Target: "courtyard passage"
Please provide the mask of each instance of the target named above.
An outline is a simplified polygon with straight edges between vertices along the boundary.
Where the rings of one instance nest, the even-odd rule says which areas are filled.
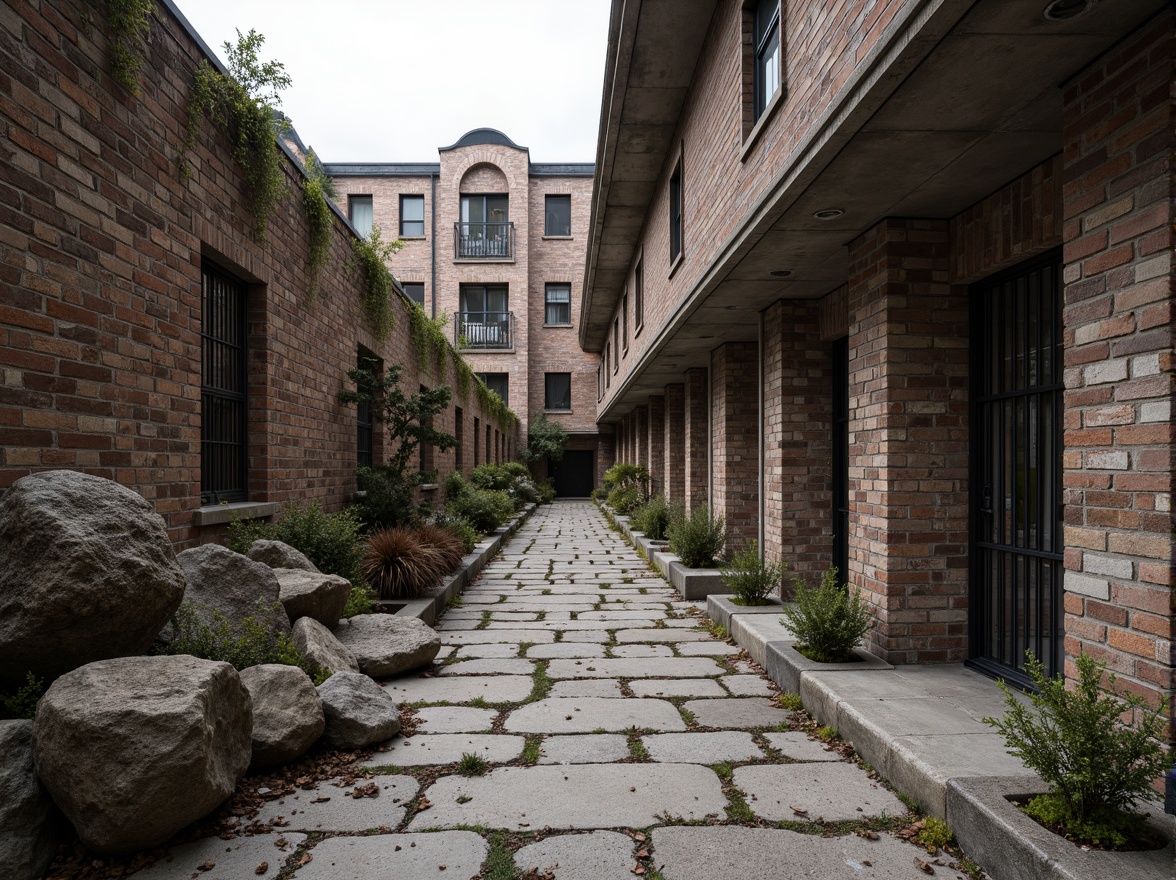
[[[957,877],[960,873],[894,833],[911,824],[903,803],[871,774],[803,727],[807,717],[781,708],[775,687],[731,645],[704,629],[700,603],[683,602],[588,502],[560,502],[538,509],[438,624],[444,647],[429,673],[388,680],[383,684],[400,701],[417,706],[407,730],[363,762],[369,772],[336,788],[328,782],[269,803],[259,818],[276,825],[272,834],[203,844],[137,877],[185,877],[206,857],[244,877],[268,860],[271,877],[282,864],[299,880],[470,878],[553,880],[631,880],[636,876],[681,880],[814,877],[859,878]]]

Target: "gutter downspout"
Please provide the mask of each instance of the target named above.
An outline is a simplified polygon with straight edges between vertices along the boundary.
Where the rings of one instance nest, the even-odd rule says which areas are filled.
[[[435,320],[437,316],[436,265],[436,186],[439,172],[434,172],[430,174],[431,192],[431,199],[430,222],[431,226],[430,245],[430,263],[431,277],[430,281],[431,301],[431,317]]]

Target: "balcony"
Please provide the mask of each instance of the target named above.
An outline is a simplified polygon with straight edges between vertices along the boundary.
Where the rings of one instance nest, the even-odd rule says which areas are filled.
[[[490,350],[510,350],[514,348],[514,318],[512,312],[460,312],[455,315],[455,346],[460,349],[481,351]]]
[[[492,261],[514,261],[514,222],[456,222],[454,226],[455,260]]]

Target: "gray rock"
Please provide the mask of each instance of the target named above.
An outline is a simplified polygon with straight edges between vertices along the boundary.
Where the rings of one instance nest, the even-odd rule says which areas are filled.
[[[34,757],[40,779],[88,847],[102,853],[125,853],[161,844],[180,829],[211,812],[231,794],[251,761],[252,701],[237,672],[228,664],[181,655],[113,659],[91,663],[59,678],[40,701],[33,729]]]
[[[318,573],[319,569],[299,550],[281,541],[265,539],[254,541],[248,550],[246,555],[253,560],[264,564],[274,569],[297,569],[309,572]]]
[[[313,618],[304,617],[296,620],[292,628],[292,637],[295,645],[307,659],[321,667],[332,672],[359,672],[359,666],[354,655],[338,641],[329,629]]]
[[[354,616],[340,622],[334,633],[337,639],[353,653],[362,672],[373,677],[392,676],[430,664],[439,652],[441,642],[438,633],[418,619],[388,614],[368,614]]]
[[[129,489],[106,479],[71,471],[54,471],[30,475],[15,482],[0,502],[0,681],[22,683],[29,671],[48,680],[92,661],[145,652],[180,604],[186,586],[162,520],[148,501]]]
[[[241,621],[248,617],[260,618],[273,630],[286,634],[290,633],[290,619],[281,605],[279,581],[271,568],[217,544],[206,544],[180,552],[176,557],[187,581],[185,600],[192,602],[202,619],[211,624],[216,616],[227,621],[235,634],[241,634]]]
[[[241,670],[240,677],[251,697],[253,706],[252,747],[252,766],[262,767],[289,762],[303,755],[324,732],[325,720],[321,699],[309,677],[299,667],[277,664],[264,664]]]
[[[25,720],[2,720],[0,724],[0,865],[4,866],[11,880],[31,880],[42,876],[56,851],[60,835],[60,826],[52,802],[37,777],[34,767],[32,745],[32,722]]]
[[[296,620],[302,617],[310,617],[328,627],[336,627],[341,617],[351,591],[351,583],[340,576],[306,571],[301,569],[275,568],[273,572],[279,583],[279,598],[290,620]]]
[[[400,716],[395,700],[366,675],[348,672],[338,672],[318,687],[326,722],[323,738],[330,747],[340,749],[356,749],[387,740],[396,735],[400,729]]]

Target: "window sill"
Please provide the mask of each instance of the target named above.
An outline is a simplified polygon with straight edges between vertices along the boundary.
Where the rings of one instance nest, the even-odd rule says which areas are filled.
[[[573,328],[574,325],[570,323],[557,323],[559,324],[544,323],[542,326],[545,328]]]
[[[645,324],[642,323],[635,326],[634,331],[634,335],[635,340],[640,334]]]
[[[440,488],[439,484],[435,483],[426,483],[424,484],[420,484],[419,487],[423,492],[431,492],[435,491]]]
[[[667,278],[672,278],[678,269],[684,261],[684,249],[678,252],[678,254],[671,263]]]
[[[572,414],[573,410],[569,409],[552,409],[546,408],[543,410],[544,414],[553,414],[557,415],[564,414]]]
[[[544,235],[540,237],[543,240],[574,240],[574,236],[570,235]]]
[[[503,354],[515,354],[515,348],[498,348],[494,349],[486,348],[458,348],[459,353],[466,355],[471,355],[488,354],[492,355]]]
[[[740,162],[745,162],[748,156],[756,145],[770,121],[783,103],[785,96],[785,89],[781,86],[777,90],[746,137],[739,156]]]
[[[423,241],[427,240],[427,237],[422,235],[420,236],[409,236],[401,235],[397,237],[403,241]]]
[[[279,510],[281,505],[271,502],[237,502],[233,503],[203,506],[194,511],[193,525],[199,527],[226,524],[236,519],[244,520],[265,518],[275,515]]]
[[[487,263],[508,264],[512,264],[516,262],[515,257],[454,257],[454,263],[465,264]]]

